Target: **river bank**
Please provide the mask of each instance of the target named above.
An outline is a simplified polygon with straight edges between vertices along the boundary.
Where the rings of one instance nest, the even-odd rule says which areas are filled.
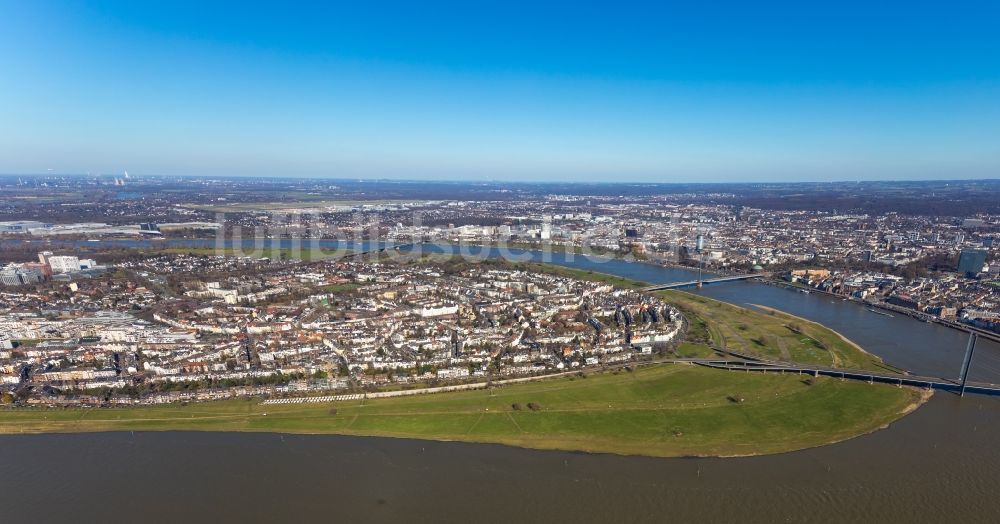
[[[5,474],[0,477],[0,499],[10,520],[41,522],[125,522],[140,512],[148,523],[173,523],[189,520],[267,522],[328,519],[333,510],[342,521],[362,522],[410,521],[443,523],[492,522],[663,522],[664,514],[685,522],[941,522],[957,518],[970,522],[989,522],[1000,509],[1000,501],[991,495],[1000,459],[993,451],[1000,414],[1000,399],[978,397],[961,401],[952,395],[935,395],[925,405],[882,430],[836,444],[781,454],[739,458],[658,458],[533,450],[510,446],[395,438],[231,432],[119,432],[0,436],[0,458]],[[80,481],[97,471],[100,481]],[[106,502],[108,493],[119,495],[113,505]],[[59,493],[60,504],[51,504],[53,491]]]
[[[786,289],[799,291],[806,290],[810,292],[842,300],[866,307],[876,308],[901,314],[926,323],[932,323],[967,333],[973,333],[996,342],[1000,342],[1000,334],[995,333],[938,317],[914,310],[885,303],[865,300],[859,300],[839,294],[806,286],[796,286],[780,280],[772,279],[760,279],[762,283]]]
[[[818,327],[826,329],[840,338],[845,343],[849,345],[858,351],[875,358],[880,358],[875,355],[867,351],[862,347],[842,334],[836,331],[817,323],[799,316],[793,315],[779,309],[759,304],[752,304],[753,306],[763,310],[786,316],[786,317]],[[901,370],[899,371],[905,373],[905,371]]]

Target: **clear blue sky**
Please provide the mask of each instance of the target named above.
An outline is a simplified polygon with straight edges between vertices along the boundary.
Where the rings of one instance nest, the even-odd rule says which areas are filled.
[[[123,168],[138,174],[267,175],[487,180],[750,181],[961,178],[1000,178],[1000,8],[998,2],[720,2],[698,1],[685,5],[567,2],[345,2],[341,5],[234,2],[72,2],[0,0],[0,173],[119,173]]]

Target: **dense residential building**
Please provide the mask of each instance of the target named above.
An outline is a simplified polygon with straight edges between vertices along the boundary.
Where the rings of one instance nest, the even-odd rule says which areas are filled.
[[[76,398],[88,401],[96,390],[112,390],[119,402],[160,402],[183,397],[191,384],[210,384],[203,392],[208,398],[279,392],[290,387],[305,391],[417,383],[534,375],[635,360],[650,355],[675,341],[685,323],[679,311],[649,296],[596,283],[490,264],[408,265],[393,262],[330,260],[318,264],[228,256],[197,257],[177,254],[124,262],[116,267],[130,278],[104,277],[75,281],[63,287],[0,295],[0,338],[13,347],[0,354],[0,382],[25,392],[30,385],[48,386],[49,400]],[[217,281],[200,275],[229,275]],[[156,294],[149,287],[168,285]],[[45,254],[49,262],[59,257]]]

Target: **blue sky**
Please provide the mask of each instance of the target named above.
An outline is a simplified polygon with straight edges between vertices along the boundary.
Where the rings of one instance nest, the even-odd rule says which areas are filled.
[[[69,2],[6,0],[0,8],[0,173],[108,173],[330,177],[684,182],[962,178],[1000,178],[1000,7],[994,2],[692,2],[685,4],[609,2],[352,2],[341,5],[238,2]]]

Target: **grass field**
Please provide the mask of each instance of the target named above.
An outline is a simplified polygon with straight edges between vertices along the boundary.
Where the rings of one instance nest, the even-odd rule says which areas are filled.
[[[0,412],[0,433],[156,430],[243,431],[384,436],[497,443],[533,448],[661,456],[731,456],[783,452],[831,443],[873,431],[894,420],[919,403],[920,393],[913,389],[821,378],[806,379],[802,376],[714,370],[686,364],[644,366],[632,371],[593,373],[585,378],[556,378],[504,387],[491,393],[484,390],[325,404],[264,406],[255,401],[238,400],[134,409],[55,410],[21,410]]]
[[[689,319],[689,341],[705,340],[721,347],[755,355],[768,359],[845,368],[889,371],[898,372],[896,368],[887,365],[878,357],[867,352],[839,334],[819,324],[768,308],[754,309],[741,307],[678,290],[657,292],[666,301],[679,307]]]
[[[715,351],[710,347],[704,344],[686,342],[682,342],[676,349],[677,356],[683,358],[713,358],[720,357],[720,354]]]

